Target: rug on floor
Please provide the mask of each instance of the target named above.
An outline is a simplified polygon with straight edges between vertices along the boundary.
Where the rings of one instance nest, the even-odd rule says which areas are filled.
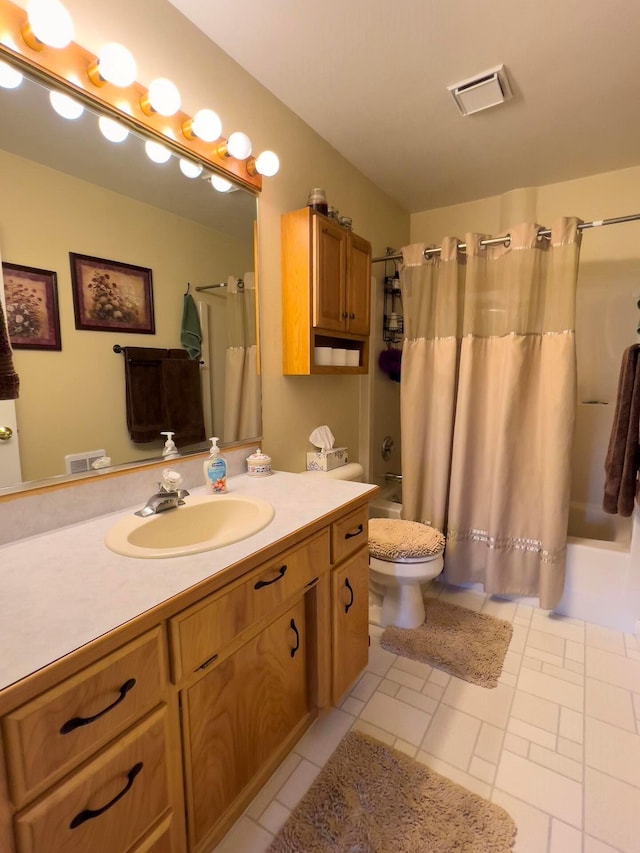
[[[424,624],[415,629],[404,629],[391,626],[387,627],[381,636],[380,645],[390,652],[415,660],[427,663],[471,683],[488,688],[496,688],[513,631],[513,625],[508,621],[442,601],[438,598],[425,598],[426,618]]]
[[[504,809],[452,782],[424,765],[362,733],[351,731],[343,739],[307,793],[296,807],[268,849],[268,853],[405,853],[506,853],[512,849],[516,833],[515,823]]]

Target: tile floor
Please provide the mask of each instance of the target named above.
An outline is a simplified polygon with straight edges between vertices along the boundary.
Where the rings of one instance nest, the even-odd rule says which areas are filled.
[[[379,646],[380,630],[371,625],[371,645],[368,668],[339,707],[314,723],[213,853],[262,853],[346,732],[353,728],[367,732],[508,810],[518,826],[516,853],[640,853],[640,639],[573,619],[551,618],[538,609],[460,589],[434,586],[443,599],[512,621],[514,632],[497,689],[480,688],[426,665],[390,654]]]

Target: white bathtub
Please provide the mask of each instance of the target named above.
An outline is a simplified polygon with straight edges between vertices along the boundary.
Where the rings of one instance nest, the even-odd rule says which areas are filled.
[[[558,615],[581,620],[626,632],[640,634],[640,521],[638,508],[632,518],[607,515],[598,507],[572,503],[570,511],[565,583],[565,590],[561,601],[553,612]],[[401,510],[399,483],[391,487],[385,486],[370,504],[370,516],[400,518]],[[522,603],[535,604],[536,599],[526,598]]]

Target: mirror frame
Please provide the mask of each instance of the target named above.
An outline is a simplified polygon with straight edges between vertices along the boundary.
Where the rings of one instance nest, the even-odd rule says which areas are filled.
[[[90,81],[87,70],[97,57],[73,41],[66,48],[58,49],[43,45],[40,51],[30,48],[22,37],[22,28],[27,20],[26,11],[8,0],[0,0],[0,59],[49,88],[68,94],[96,113],[115,119],[142,137],[159,142],[178,156],[193,160],[213,174],[219,174],[258,197],[262,189],[262,177],[255,169],[255,156],[241,161],[226,154],[224,137],[212,143],[205,143],[194,136],[186,137],[182,126],[192,117],[181,111],[169,118],[155,113],[147,115],[140,106],[141,97],[146,94],[147,89],[136,81],[127,88],[118,88],[108,83],[98,87]],[[68,483],[75,483],[162,463],[162,459],[154,457],[114,466],[107,471],[55,476],[0,488],[0,500],[34,491],[56,489]],[[223,445],[230,449],[252,446],[258,438]],[[181,454],[181,460],[206,453],[205,449]],[[256,234],[254,234],[254,252],[257,258]],[[259,324],[256,318],[259,340]]]

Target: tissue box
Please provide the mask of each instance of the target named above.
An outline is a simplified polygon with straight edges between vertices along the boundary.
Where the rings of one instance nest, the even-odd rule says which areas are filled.
[[[326,451],[321,451],[307,452],[307,459],[306,470],[329,471],[340,467],[348,463],[348,449],[345,447],[339,447]]]

